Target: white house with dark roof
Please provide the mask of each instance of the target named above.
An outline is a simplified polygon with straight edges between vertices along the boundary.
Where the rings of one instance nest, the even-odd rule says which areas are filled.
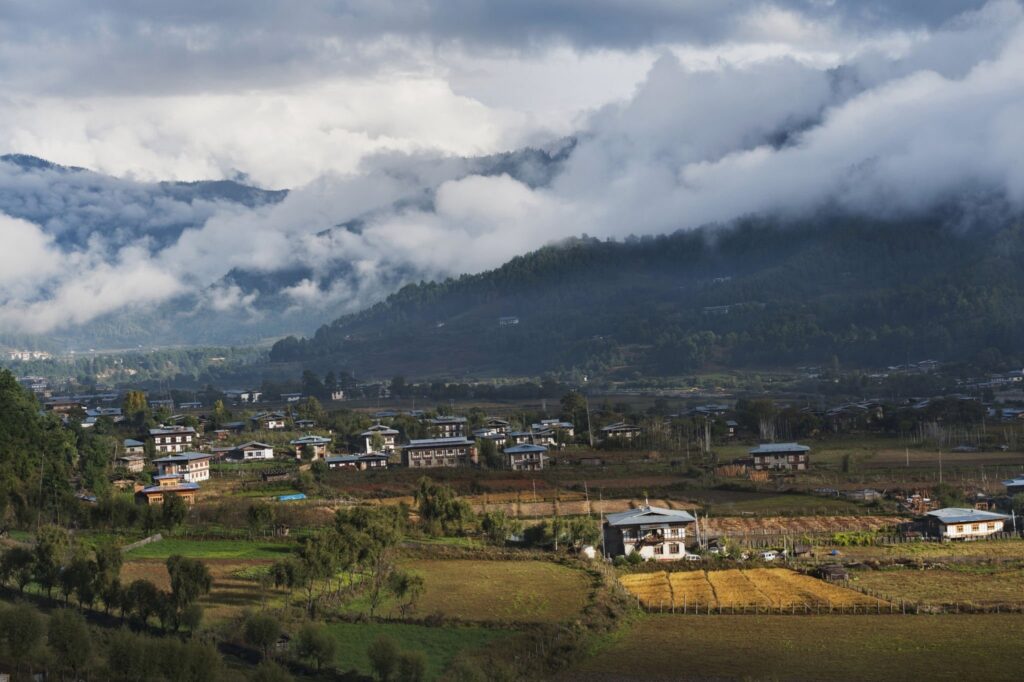
[[[182,453],[152,460],[156,467],[158,476],[180,475],[182,480],[192,483],[208,480],[210,476],[210,461],[212,456],[208,453],[190,452]]]
[[[450,437],[446,438],[414,439],[402,448],[402,461],[405,466],[412,468],[425,468],[471,466],[478,463],[478,455],[474,441],[460,437]]]
[[[262,430],[282,430],[286,428],[286,417],[283,413],[277,412],[265,412],[252,416],[250,419],[255,429]]]
[[[959,539],[966,540],[985,537],[1003,531],[1005,523],[1010,517],[1006,515],[992,512],[969,508],[945,508],[928,512],[924,518],[924,523],[930,534],[945,540]]]
[[[396,450],[397,442],[399,431],[383,424],[377,423],[359,435],[364,444],[364,452],[368,453],[375,452],[384,452],[390,454]],[[379,437],[380,441],[380,448],[374,448],[374,440]]]
[[[133,439],[128,438],[123,440],[123,447],[126,455],[143,455],[145,451],[145,445],[143,442]]]
[[[645,559],[664,560],[678,560],[686,555],[685,544],[688,530],[696,521],[695,517],[686,511],[670,509],[646,505],[635,509],[607,515],[603,526],[604,552],[608,557],[621,556],[637,553]]]
[[[295,447],[298,458],[306,458],[312,460],[322,459],[326,457],[328,448],[332,441],[330,438],[316,435],[305,435],[303,437],[289,441],[289,444]]]
[[[1001,482],[1006,488],[1007,494],[1011,496],[1024,493],[1024,474]]]
[[[196,431],[192,427],[178,426],[167,426],[149,430],[149,438],[153,441],[155,453],[166,454],[185,452],[193,448],[193,442],[196,436]]]
[[[543,469],[548,458],[547,455],[548,448],[540,445],[524,444],[506,447],[503,451],[507,459],[507,463],[509,468],[514,471],[535,471]]]
[[[642,432],[641,427],[621,422],[617,422],[601,428],[600,431],[603,439],[614,439],[625,442],[630,442],[639,437]]]
[[[809,453],[811,449],[807,446],[791,443],[776,443],[762,444],[749,450],[752,466],[756,470],[774,470],[803,471],[809,469]]]

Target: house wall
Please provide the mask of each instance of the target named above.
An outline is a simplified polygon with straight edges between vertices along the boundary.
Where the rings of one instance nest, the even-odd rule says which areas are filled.
[[[653,543],[645,541],[638,551],[636,547],[638,537],[651,535],[649,531],[642,531],[637,527],[618,528],[606,527],[604,532],[606,545],[605,550],[611,557],[638,553],[646,560],[680,560],[686,553],[685,545],[687,535],[685,526],[677,526],[663,529],[661,542]]]
[[[980,522],[969,524],[953,524],[941,526],[942,537],[950,539],[964,539],[984,537],[1003,531],[1004,523],[1001,519],[996,521]]]

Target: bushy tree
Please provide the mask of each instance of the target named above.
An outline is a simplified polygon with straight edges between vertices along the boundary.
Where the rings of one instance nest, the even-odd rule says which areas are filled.
[[[243,627],[243,636],[246,643],[260,650],[263,657],[267,657],[271,648],[277,641],[281,634],[281,626],[279,620],[270,614],[262,613],[255,613],[246,618]]]
[[[300,658],[314,661],[317,670],[319,671],[324,664],[333,660],[337,648],[335,640],[324,627],[307,621],[299,630],[292,644],[295,655]]]
[[[171,594],[173,603],[177,609],[182,609],[192,604],[201,597],[209,593],[212,586],[212,577],[207,567],[202,561],[177,555],[171,555],[166,561],[166,565],[170,578]]]
[[[367,656],[374,674],[380,682],[389,682],[395,673],[398,666],[399,656],[399,648],[393,639],[385,635],[381,635],[370,644],[367,649]]]
[[[73,679],[78,679],[79,673],[87,667],[92,657],[92,640],[90,632],[84,618],[79,612],[67,608],[59,609],[50,615],[47,631],[48,644],[55,654],[60,667],[71,671]]]

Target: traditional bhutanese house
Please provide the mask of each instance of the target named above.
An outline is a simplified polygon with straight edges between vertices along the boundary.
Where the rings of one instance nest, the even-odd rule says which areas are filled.
[[[247,461],[270,460],[274,459],[274,448],[270,445],[259,442],[252,441],[229,448],[225,454],[228,459]]]
[[[508,433],[511,429],[511,425],[509,421],[498,418],[492,417],[485,420],[484,427],[493,433]]]
[[[508,467],[512,470],[517,471],[534,471],[543,469],[547,458],[547,447],[539,445],[524,444],[508,447],[503,451],[507,458]]]
[[[137,503],[151,505],[162,504],[167,497],[174,496],[182,498],[189,505],[194,504],[199,487],[196,483],[187,481],[179,474],[154,475],[154,485],[138,489],[135,495]]]
[[[167,475],[180,474],[186,482],[195,483],[209,479],[211,455],[207,453],[191,452],[186,452],[153,460],[153,464],[157,467],[157,475]]]
[[[116,462],[118,466],[131,473],[137,473],[142,472],[145,466],[145,456],[141,454],[127,454],[117,458]]]
[[[483,441],[488,441],[494,444],[496,448],[504,448],[508,443],[508,435],[501,432],[493,432],[490,430],[485,428],[483,429],[478,429],[473,431],[473,436],[476,440]]]
[[[353,469],[357,470],[380,469],[387,469],[388,459],[387,455],[370,453],[365,453],[361,454],[337,455],[329,457],[325,460],[330,469]]]
[[[414,468],[429,468],[467,466],[477,464],[478,456],[474,441],[461,437],[410,440],[407,445],[402,447],[402,461],[403,465]]]
[[[726,432],[727,438],[733,438],[737,435],[737,431],[739,427],[738,421],[732,420],[725,420]]]
[[[296,429],[303,429],[303,430],[316,428],[317,424],[315,420],[309,419],[298,419],[300,420],[295,420],[294,424]]]
[[[431,435],[437,438],[444,438],[465,437],[466,431],[465,431],[467,420],[465,417],[446,416],[441,416],[436,418],[425,420]]]
[[[363,448],[365,453],[379,452],[392,453],[396,450],[399,431],[388,426],[377,423],[360,434],[360,437],[363,441]],[[375,447],[374,441],[379,439],[379,447]]]
[[[553,432],[558,436],[559,435],[566,439],[572,439],[575,434],[574,425],[570,422],[563,421],[558,419],[544,419],[537,423],[531,425],[531,429],[536,432],[546,431]]]
[[[178,426],[166,426],[149,430],[149,438],[153,443],[155,453],[162,454],[179,453],[192,449],[196,433],[192,427]]]
[[[150,408],[155,410],[159,409],[163,409],[174,410],[174,401],[171,399],[154,399],[147,401]]]
[[[254,428],[258,430],[282,430],[286,428],[286,418],[284,414],[277,412],[265,412],[255,415],[250,418]]]
[[[1024,493],[1024,475],[1002,481],[1002,483],[1006,488],[1007,494],[1011,496]]]
[[[292,440],[288,443],[295,447],[297,457],[312,460],[322,459],[326,457],[328,448],[332,439],[315,435],[307,435],[298,439]]]
[[[697,520],[688,512],[646,505],[639,508],[619,513],[608,514],[603,527],[604,539],[604,550],[607,556],[617,556],[638,553],[645,559],[668,560],[680,559],[686,554],[685,544],[688,528]]]
[[[123,445],[124,451],[126,455],[140,455],[144,454],[144,443],[140,441],[132,439],[123,439]]]
[[[528,444],[533,444],[533,433],[528,431],[512,431],[507,434],[506,442],[513,445]]]
[[[302,399],[303,395],[302,393],[283,393],[280,395],[280,399],[288,403],[294,403],[298,402]]]
[[[640,427],[622,422],[618,422],[606,426],[601,429],[602,438],[630,442],[639,437],[642,432]]]
[[[752,466],[756,470],[784,470],[801,471],[809,469],[809,447],[795,443],[772,443],[763,444],[749,450]]]
[[[1009,517],[1002,514],[974,509],[962,508],[944,508],[926,513],[924,520],[924,525],[930,535],[944,539],[973,539],[987,536],[1002,531],[1005,522]]]

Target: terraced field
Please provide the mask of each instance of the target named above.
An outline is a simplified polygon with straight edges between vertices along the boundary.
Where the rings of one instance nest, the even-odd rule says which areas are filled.
[[[876,607],[883,603],[869,596],[786,569],[776,568],[755,568],[744,570],[734,569],[711,571],[662,572],[626,575],[619,582],[647,608],[670,608],[677,609],[702,608],[743,609],[754,607],[765,609],[781,609],[807,606],[813,608]]]

